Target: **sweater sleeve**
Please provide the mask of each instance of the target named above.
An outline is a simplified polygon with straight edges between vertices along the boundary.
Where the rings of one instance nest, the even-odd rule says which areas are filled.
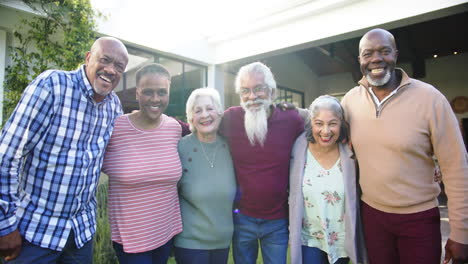
[[[347,100],[348,96],[348,92],[342,99],[341,101],[341,105],[343,109],[344,113],[344,117],[347,122],[349,123],[349,113],[348,98]]]
[[[468,192],[468,156],[466,152],[457,120],[447,100],[440,94],[440,99],[435,103],[430,119],[429,126],[434,153],[439,161],[446,193],[448,198],[448,206],[451,232],[449,237],[458,243],[468,244],[468,196],[466,195]]]
[[[306,141],[304,133],[297,138],[292,150],[292,153],[290,162],[289,193],[289,222],[290,240],[289,239],[290,246],[290,253],[291,263],[294,264],[302,263],[301,242],[301,235],[303,211],[302,188],[302,178],[305,162],[305,153],[307,141]]]

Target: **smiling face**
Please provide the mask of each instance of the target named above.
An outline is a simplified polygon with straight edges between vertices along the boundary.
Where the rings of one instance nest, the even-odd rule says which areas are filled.
[[[154,121],[159,121],[162,114],[166,109],[168,105],[169,101],[169,95],[170,83],[169,79],[165,76],[161,74],[155,73],[145,73],[140,79],[138,85],[137,83],[136,97],[139,103],[141,113],[143,118]]]
[[[341,123],[340,118],[335,115],[333,111],[323,109],[319,111],[317,115],[311,119],[312,129],[312,135],[315,139],[315,143],[322,147],[330,147],[335,145],[340,135]]]
[[[271,103],[271,92],[266,84],[264,79],[264,75],[260,73],[252,73],[247,75],[241,80],[240,85],[240,94],[241,104],[245,110],[252,111],[258,111],[262,108],[267,109]]]
[[[366,78],[370,85],[377,87],[385,86],[394,76],[394,71],[397,59],[398,52],[392,35],[388,31],[376,29],[369,32],[361,39],[359,50],[360,51],[359,60],[361,72]]]
[[[86,67],[86,75],[94,90],[95,91],[94,98],[96,102],[102,101],[118,84],[128,62],[128,55],[124,45],[117,40],[110,38],[101,38],[94,43],[92,49],[86,55],[86,59],[85,63]]]
[[[221,116],[215,106],[212,99],[208,96],[201,96],[196,99],[193,108],[192,124],[195,129],[197,134],[208,135],[212,135],[216,134],[221,120]]]

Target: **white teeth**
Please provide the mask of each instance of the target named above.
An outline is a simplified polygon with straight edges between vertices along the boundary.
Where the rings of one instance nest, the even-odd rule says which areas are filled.
[[[150,108],[153,110],[157,110],[160,108],[157,106],[151,106]]]
[[[204,122],[200,122],[200,124],[205,125],[211,124],[213,122],[211,121],[206,121]]]
[[[384,71],[384,69],[382,68],[378,68],[380,69],[372,69],[371,72],[374,73],[380,73]]]
[[[111,82],[111,80],[106,77],[102,75],[98,76],[105,81],[107,82]]]

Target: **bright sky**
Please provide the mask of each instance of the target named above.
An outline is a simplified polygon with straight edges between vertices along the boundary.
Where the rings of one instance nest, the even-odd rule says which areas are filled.
[[[289,8],[312,2],[321,2],[318,0],[238,0],[234,1],[230,0],[169,0],[164,1],[160,0],[155,1],[139,0],[91,0],[92,6],[110,17],[114,23],[116,18],[120,21],[119,26],[125,29],[132,29],[140,34],[147,33],[153,28],[155,32],[160,31],[168,33],[171,32],[171,37],[175,32],[193,33],[201,37],[211,37],[218,33],[226,33],[239,30],[250,25],[253,22]]]

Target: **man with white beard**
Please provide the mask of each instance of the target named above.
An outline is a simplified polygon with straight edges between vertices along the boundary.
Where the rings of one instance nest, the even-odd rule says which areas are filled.
[[[233,254],[235,263],[249,264],[256,263],[259,242],[262,252],[263,262],[267,264],[278,263],[286,263],[288,242],[288,204],[287,199],[290,153],[297,136],[301,134],[304,128],[304,122],[296,110],[280,110],[272,103],[276,93],[276,83],[272,73],[267,66],[259,62],[255,62],[244,66],[238,72],[235,83],[236,93],[240,95],[241,106],[231,107],[225,111],[220,129],[220,133],[226,138],[230,145],[238,186],[238,194],[235,206],[233,245]]]
[[[399,264],[414,263],[439,264],[441,256],[440,218],[437,197],[441,191],[437,180],[434,176],[435,165],[432,158],[434,154],[438,158],[448,199],[448,205],[451,233],[445,247],[446,254],[444,263],[448,263],[451,258],[454,264],[468,263],[468,257],[468,158],[456,118],[445,96],[431,85],[411,78],[401,69],[395,68],[398,55],[395,40],[391,33],[382,29],[372,29],[364,35],[359,44],[359,61],[363,78],[359,81],[359,85],[348,92],[341,101],[351,128],[351,139],[360,168],[359,182],[362,189],[361,206],[365,240],[370,264]]]

